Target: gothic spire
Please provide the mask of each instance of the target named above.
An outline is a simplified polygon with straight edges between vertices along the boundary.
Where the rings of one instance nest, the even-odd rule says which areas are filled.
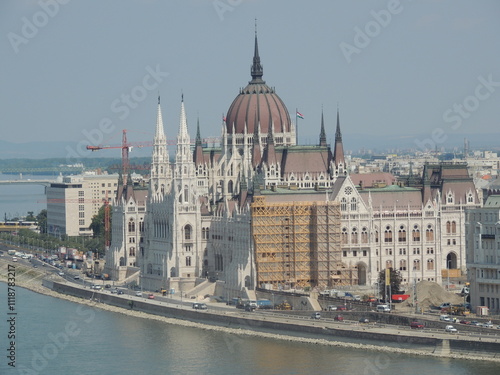
[[[263,82],[262,80],[263,72],[263,68],[260,62],[260,58],[258,50],[257,29],[257,25],[255,22],[255,44],[254,49],[253,64],[251,68],[252,82]]]
[[[197,166],[203,162],[203,153],[201,136],[200,132],[199,117],[197,120],[197,130],[193,160]]]
[[[161,108],[160,103],[160,96],[158,96],[157,121],[156,126],[155,138],[159,140],[163,140],[165,138],[164,129],[162,118]]]
[[[343,149],[342,137],[340,129],[339,112],[338,108],[337,111],[337,124],[335,137],[334,154],[334,162],[337,168],[341,167],[341,169],[345,168],[344,150]]]
[[[324,126],[324,119],[323,110],[322,108],[321,118],[321,122],[320,139],[320,146],[326,146],[326,134]]]

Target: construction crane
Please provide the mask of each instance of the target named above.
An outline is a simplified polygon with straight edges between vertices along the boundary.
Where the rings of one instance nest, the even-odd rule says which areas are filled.
[[[129,143],[127,139],[127,130],[123,128],[122,135],[122,142],[121,146],[107,146],[101,145],[95,146],[89,145],[85,148],[92,151],[92,152],[104,149],[110,149],[121,148],[122,152],[122,172],[124,186],[127,182],[127,178],[129,169],[129,153],[133,147],[150,147],[154,144],[151,142],[139,142]]]
[[[122,172],[124,186],[126,184],[127,180],[128,173],[130,169],[129,158],[129,153],[133,147],[152,147],[154,143],[150,141],[146,142],[139,142],[129,143],[127,139],[127,130],[124,128],[122,136],[122,143],[120,146],[102,145],[94,146],[90,145],[86,146],[87,150],[96,151],[104,149],[113,149],[120,148],[122,151]],[[220,140],[214,137],[210,137],[202,139],[202,143],[207,144],[211,142],[214,144]],[[167,145],[177,145],[177,140],[167,140]],[[196,141],[192,138],[191,142],[193,145]]]

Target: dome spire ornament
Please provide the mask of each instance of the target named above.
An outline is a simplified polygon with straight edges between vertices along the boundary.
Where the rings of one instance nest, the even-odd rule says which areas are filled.
[[[255,19],[255,42],[254,49],[253,64],[251,68],[251,73],[252,79],[251,83],[263,83],[264,81],[262,80],[263,72],[263,68],[260,62],[260,58],[258,50],[257,28],[257,19]]]

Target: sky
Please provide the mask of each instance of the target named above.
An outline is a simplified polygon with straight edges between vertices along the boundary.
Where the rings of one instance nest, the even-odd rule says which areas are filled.
[[[127,130],[129,143],[152,141],[156,122],[157,97],[160,93],[166,135],[170,140],[176,138],[179,121],[181,95],[184,95],[190,133],[195,137],[198,118],[202,137],[218,137],[221,133],[222,118],[239,91],[250,79],[256,21],[260,55],[266,81],[284,101],[294,122],[296,109],[305,116],[299,123],[299,144],[318,143],[321,114],[323,109],[329,143],[333,140],[338,106],[345,148],[362,138],[370,149],[370,137],[384,137],[395,146],[407,142],[423,149],[445,145],[451,138],[467,134],[484,134],[490,141],[499,128],[500,76],[500,2],[496,0],[393,0],[387,1],[291,0],[2,0],[0,4],[1,140],[11,142],[56,141],[73,142],[72,152],[83,154],[85,144],[120,145],[123,128]],[[107,156],[119,156],[119,151],[108,150]]]

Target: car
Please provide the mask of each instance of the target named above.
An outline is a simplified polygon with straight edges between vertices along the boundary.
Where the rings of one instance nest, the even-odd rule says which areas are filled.
[[[470,322],[471,325],[475,326],[479,326],[482,324],[477,321],[474,320]]]
[[[15,262],[19,261],[18,260],[17,257],[12,257],[12,261]]]
[[[74,278],[75,280],[79,280],[81,278],[77,275],[75,275]]]
[[[439,319],[441,321],[446,321],[448,322],[452,320],[452,318],[447,315],[441,315]]]
[[[319,312],[315,312],[311,314],[311,319],[319,319],[321,318],[321,314]]]
[[[58,272],[59,277],[60,276],[64,276],[64,272]]]
[[[447,325],[445,328],[445,332],[452,333],[458,333],[458,330],[451,325]]]
[[[125,293],[121,290],[118,290],[117,293],[119,295],[121,295]]]
[[[493,328],[493,324],[490,322],[486,322],[482,324],[482,327],[487,328]]]
[[[112,287],[111,286],[110,284],[106,284],[105,287],[106,288],[108,289]]]
[[[341,315],[336,315],[334,318],[335,321],[344,321],[344,317]]]
[[[141,297],[142,296],[142,292],[141,291],[137,291],[135,294],[135,296]]]
[[[119,291],[115,288],[116,289],[112,289],[111,292],[113,294],[117,294],[118,292]]]
[[[385,305],[377,305],[376,310],[378,312],[390,312],[391,310],[391,308],[387,305],[383,304]]]
[[[369,319],[364,317],[363,317],[359,319],[359,322],[362,323],[369,323]]]
[[[422,329],[424,328],[424,324],[420,322],[416,321],[410,323],[410,327],[413,329]]]
[[[338,305],[336,311],[345,311],[347,310],[347,306],[343,305],[339,306]]]
[[[449,302],[444,302],[446,303],[442,303],[439,307],[439,309],[443,309],[451,307],[451,303]]]
[[[497,324],[496,329],[500,329],[500,325],[498,325]]]
[[[192,306],[193,309],[206,310],[207,310],[207,305],[204,303],[193,303]]]
[[[155,298],[154,294],[148,294],[148,299],[154,299]]]
[[[33,264],[33,268],[37,268],[39,267],[35,264]]]
[[[472,323],[470,321],[466,320],[462,320],[458,323],[462,324],[469,325]]]
[[[335,311],[337,310],[337,306],[333,305],[329,305],[327,308],[328,311]]]

